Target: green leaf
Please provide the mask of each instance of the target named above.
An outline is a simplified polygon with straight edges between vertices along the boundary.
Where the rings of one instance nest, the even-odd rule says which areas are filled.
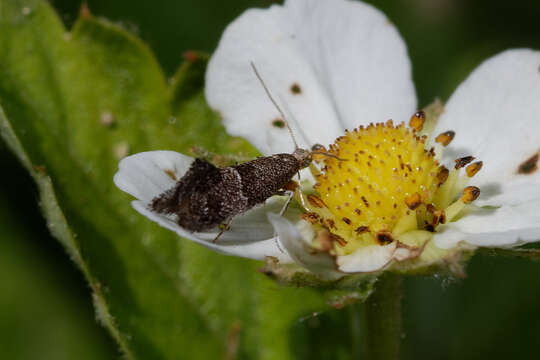
[[[5,111],[0,111],[0,128],[2,137],[35,179],[40,191],[40,204],[51,231],[66,248],[70,256],[83,272],[91,287],[98,318],[109,330],[128,359],[205,359],[210,358],[291,359],[294,353],[288,335],[302,317],[326,307],[324,297],[314,289],[279,286],[257,271],[261,263],[219,255],[183,239],[140,216],[129,205],[130,197],[115,188],[112,181],[119,159],[128,153],[160,149],[169,149],[187,153],[193,144],[221,154],[257,154],[244,140],[227,136],[218,118],[206,105],[202,89],[206,59],[202,56],[185,63],[174,77],[169,86],[153,55],[143,43],[122,29],[106,21],[87,15],[77,21],[72,31],[68,32],[46,2],[38,0],[0,0],[0,103]]]
[[[81,360],[114,359],[118,357],[116,346],[103,329],[95,323],[93,310],[89,301],[85,297],[88,292],[86,286],[78,283],[80,276],[73,276],[73,265],[67,261],[57,258],[61,251],[44,229],[35,205],[33,187],[0,142],[0,162],[5,169],[9,169],[10,178],[1,179],[3,186],[0,190],[0,227],[2,231],[0,238],[0,282],[2,286],[0,293],[0,334],[3,358],[22,360],[46,359],[69,360],[76,358]]]

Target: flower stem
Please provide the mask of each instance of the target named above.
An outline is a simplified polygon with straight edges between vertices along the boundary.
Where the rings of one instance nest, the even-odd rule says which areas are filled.
[[[367,300],[364,307],[364,313],[366,358],[370,360],[377,360],[398,359],[399,355],[401,338],[402,333],[401,320],[402,279],[399,275],[390,273],[384,273],[376,284],[375,291]]]

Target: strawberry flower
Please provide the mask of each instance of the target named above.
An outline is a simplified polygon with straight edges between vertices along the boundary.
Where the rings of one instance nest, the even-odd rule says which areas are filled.
[[[137,198],[132,204],[143,215],[186,238],[223,253],[257,259],[271,258],[282,264],[294,262],[323,277],[340,277],[347,274],[371,272],[390,267],[422,267],[437,263],[464,249],[473,250],[478,247],[512,247],[540,239],[540,173],[538,169],[540,142],[540,104],[536,99],[540,93],[540,52],[524,49],[506,51],[485,61],[457,88],[445,106],[431,111],[417,111],[417,101],[406,47],[399,33],[385,15],[370,5],[346,0],[290,0],[270,8],[248,10],[227,27],[207,69],[206,97],[210,106],[221,114],[228,133],[246,138],[266,156],[295,150],[284,123],[289,123],[301,147],[307,149],[321,143],[328,156],[315,156],[308,172],[302,174],[301,192],[296,193],[296,203],[281,216],[282,197],[272,197],[263,205],[234,217],[230,229],[214,242],[220,229],[194,233],[181,227],[174,215],[157,213],[148,205],[158,196],[171,189],[188,170],[194,159],[174,152],[160,151],[137,154],[122,160],[115,178],[117,186]],[[268,97],[251,68],[250,63],[255,64],[275,100],[286,115],[284,120]]]

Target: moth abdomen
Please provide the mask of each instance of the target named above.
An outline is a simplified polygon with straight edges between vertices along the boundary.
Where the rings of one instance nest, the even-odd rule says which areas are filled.
[[[204,160],[196,159],[183,177],[176,183],[175,187],[154,198],[150,205],[153,210],[159,213],[172,214],[176,215],[177,223],[181,226],[192,231],[202,231],[211,229],[226,221],[233,216],[248,209],[248,201],[242,192],[241,179],[237,171],[230,167],[221,169]]]

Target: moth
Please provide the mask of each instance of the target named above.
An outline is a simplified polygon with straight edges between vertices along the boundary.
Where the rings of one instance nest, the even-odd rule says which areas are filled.
[[[323,146],[316,145],[310,150],[299,148],[289,125],[282,111],[270,93],[253,63],[250,64],[265,90],[267,95],[282,116],[295,144],[295,150],[291,153],[281,153],[259,158],[237,165],[220,168],[203,159],[195,159],[191,166],[184,176],[178,180],[174,187],[153,199],[150,205],[151,209],[159,213],[175,214],[179,225],[191,231],[199,232],[222,226],[222,231],[230,222],[233,217],[243,213],[275,195],[284,195],[287,190],[295,190],[291,179],[301,170],[311,165],[313,153],[332,155],[319,151]]]

